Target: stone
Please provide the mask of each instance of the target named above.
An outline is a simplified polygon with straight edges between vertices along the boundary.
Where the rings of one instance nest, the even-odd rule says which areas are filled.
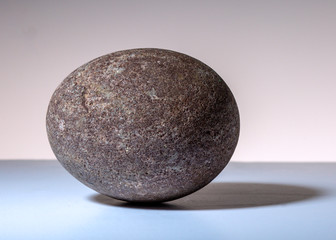
[[[100,193],[114,198],[131,202],[162,202],[176,199],[194,192],[211,182],[226,166],[234,152],[239,137],[239,112],[233,95],[227,85],[215,71],[200,61],[184,54],[168,50],[150,48],[125,50],[105,55],[88,62],[71,73],[57,88],[51,98],[47,112],[46,124],[48,137],[52,150],[63,167],[82,183]]]

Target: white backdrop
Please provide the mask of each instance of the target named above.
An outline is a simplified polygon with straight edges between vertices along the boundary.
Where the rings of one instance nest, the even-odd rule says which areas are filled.
[[[132,48],[151,47],[170,49],[185,53],[201,60],[213,68],[227,82],[234,94],[239,106],[241,117],[241,134],[239,144],[233,157],[233,161],[336,161],[336,90],[336,1],[310,1],[306,0],[276,1],[269,0],[259,1],[246,0],[218,1],[124,1],[0,1],[0,159],[55,159],[49,146],[45,128],[45,116],[49,100],[57,85],[74,69],[94,58],[114,51]]]

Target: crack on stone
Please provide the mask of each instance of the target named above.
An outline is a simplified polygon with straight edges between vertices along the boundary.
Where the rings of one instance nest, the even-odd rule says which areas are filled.
[[[83,108],[84,108],[86,112],[90,112],[89,111],[87,104],[87,100],[86,96],[88,92],[86,87],[84,86],[83,85],[84,90],[82,91],[81,98],[81,104]]]

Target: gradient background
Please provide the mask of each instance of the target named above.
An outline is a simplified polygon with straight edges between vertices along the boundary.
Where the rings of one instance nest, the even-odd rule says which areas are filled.
[[[0,159],[55,159],[48,142],[45,127],[45,116],[49,100],[53,92],[60,82],[73,70],[92,59],[108,53],[129,48],[152,47],[170,49],[184,53],[199,59],[214,69],[227,82],[234,94],[239,106],[241,117],[241,134],[239,143],[232,161],[336,161],[336,107],[336,1],[274,1],[270,0],[256,1],[179,1],[175,0],[165,1],[10,1],[0,0]]]

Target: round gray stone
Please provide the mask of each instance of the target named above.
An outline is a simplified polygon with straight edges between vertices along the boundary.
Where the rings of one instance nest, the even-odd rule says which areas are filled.
[[[160,49],[133,49],[113,53],[94,59],[75,70],[57,87],[49,103],[46,122],[49,141],[53,151],[63,167],[84,184],[100,193],[117,199],[135,202],[157,202],[173,200],[191,193],[205,186],[219,174],[229,161],[237,144],[239,133],[239,114],[235,100],[229,88],[217,73],[200,61],[191,57],[177,52]]]

